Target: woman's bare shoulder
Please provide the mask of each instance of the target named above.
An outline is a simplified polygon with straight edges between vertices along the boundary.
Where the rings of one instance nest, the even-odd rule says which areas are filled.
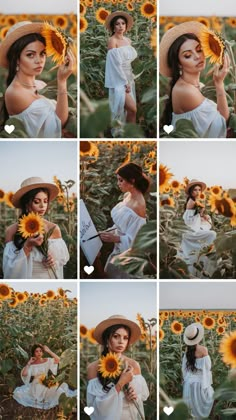
[[[98,360],[94,362],[92,362],[92,363],[88,365],[87,370],[87,378],[88,380],[93,379],[97,377],[98,365],[99,361]]]
[[[140,199],[134,200],[129,200],[131,201],[127,202],[127,206],[133,210],[138,216],[145,218],[146,216],[146,203],[144,198],[143,195],[138,198]]]
[[[5,97],[6,107],[9,115],[15,115],[20,113],[27,109],[35,99],[32,95],[32,93],[28,92],[20,87],[15,87],[12,83],[7,89],[5,93]]]
[[[191,198],[190,198],[187,203],[186,209],[194,209],[195,205],[195,201]]]
[[[141,372],[140,366],[138,362],[133,359],[126,357],[125,358],[125,359],[128,363],[129,364],[132,366],[134,370],[134,374],[140,374]]]
[[[208,350],[205,346],[199,345],[199,353],[201,356],[202,357],[207,356],[208,354]]]
[[[108,50],[110,49],[117,48],[117,44],[115,38],[112,36],[111,36],[108,41],[108,45],[107,46]]]
[[[128,37],[124,37],[128,44],[131,45],[132,42],[131,41]]]
[[[15,234],[16,234],[18,227],[18,223],[15,223],[11,225],[6,229],[5,238],[5,243],[12,241]]]
[[[51,239],[54,239],[61,238],[61,233],[60,229],[58,225],[52,222],[45,220],[44,221],[46,227],[46,231],[48,231],[53,228],[54,228],[54,229],[51,235],[50,236]]]
[[[172,101],[173,109],[176,114],[178,114],[191,111],[198,107],[202,102],[203,102],[204,98],[200,91],[194,86],[190,84],[183,83],[177,81],[172,91]]]

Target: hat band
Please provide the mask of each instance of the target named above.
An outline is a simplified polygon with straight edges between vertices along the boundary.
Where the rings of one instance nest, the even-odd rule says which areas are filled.
[[[197,327],[197,332],[194,337],[190,338],[187,337],[188,341],[189,339],[190,341],[195,339],[195,337],[196,339],[199,333],[199,329]]]

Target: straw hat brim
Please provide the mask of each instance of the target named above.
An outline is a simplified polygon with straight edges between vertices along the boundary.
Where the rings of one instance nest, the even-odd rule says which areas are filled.
[[[8,51],[15,41],[24,36],[33,33],[39,33],[41,34],[43,27],[43,23],[37,22],[34,23],[28,23],[21,26],[15,29],[8,35],[7,34],[5,38],[0,45],[0,66],[8,68],[9,64],[7,57],[7,55]]]
[[[183,339],[184,339],[185,344],[190,345],[190,346],[193,345],[197,344],[203,339],[204,335],[204,327],[199,323],[194,323],[190,325],[192,326],[196,326],[198,329],[198,334],[196,338],[192,340],[187,338],[186,335],[186,328],[185,330]]]
[[[169,49],[175,40],[182,35],[189,33],[193,33],[198,37],[203,29],[207,27],[201,23],[196,21],[188,21],[190,22],[185,22],[175,26],[167,31],[163,36],[160,43],[160,57],[159,61],[160,65],[160,73],[164,76],[168,77],[172,77],[172,71],[168,65],[168,53]]]
[[[141,330],[139,326],[134,322],[125,318],[119,317],[115,317],[113,318],[109,318],[101,322],[97,325],[93,334],[94,337],[99,344],[103,344],[102,335],[103,333],[107,328],[112,326],[121,324],[129,327],[131,331],[131,336],[128,344],[132,344],[138,340],[141,334]]]
[[[44,188],[48,190],[49,192],[49,202],[50,202],[56,198],[59,192],[59,190],[57,186],[53,184],[49,183],[45,183],[41,182],[42,183],[37,183],[26,186],[21,188],[13,195],[12,200],[12,205],[13,203],[14,207],[19,208],[21,207],[20,202],[21,198],[28,192],[34,189],[39,188]]]
[[[105,21],[105,25],[108,30],[111,30],[111,28],[110,24],[113,18],[117,16],[121,16],[126,18],[127,20],[127,27],[126,29],[127,31],[131,29],[133,25],[133,20],[132,15],[131,17],[128,13],[121,11],[117,11],[108,15]]]
[[[191,181],[187,184],[187,185],[185,189],[186,194],[188,194],[190,188],[194,185],[201,185],[202,190],[203,192],[206,188],[206,184],[203,182],[197,180],[193,180]]]

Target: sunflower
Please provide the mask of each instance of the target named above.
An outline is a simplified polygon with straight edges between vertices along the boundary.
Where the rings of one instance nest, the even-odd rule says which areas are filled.
[[[88,156],[94,158],[95,160],[98,158],[99,154],[99,150],[97,146],[93,142],[87,141],[81,141],[80,144],[80,156]]]
[[[152,350],[156,349],[157,341],[157,340],[156,336],[152,335],[151,337],[151,348],[150,345],[150,338],[148,337],[147,336],[146,343],[146,349],[148,350],[152,349]]]
[[[18,292],[16,294],[16,298],[18,303],[24,303],[27,298],[24,293]]]
[[[55,15],[57,16],[53,16],[53,25],[57,27],[59,27],[63,30],[67,28],[68,24],[68,18],[66,16],[60,15]]]
[[[62,288],[58,288],[57,292],[60,297],[63,298],[64,298],[65,294],[65,292]]]
[[[99,8],[96,12],[95,16],[97,21],[102,24],[104,24],[108,15],[110,14],[110,11],[109,11],[104,8]]]
[[[95,328],[92,328],[88,330],[87,333],[87,337],[90,343],[94,344],[98,344],[94,337],[93,332],[94,334]]]
[[[164,323],[164,320],[160,318],[159,319],[159,327],[162,327]]]
[[[211,206],[211,212],[216,211],[222,215],[226,217],[230,217],[231,219],[231,225],[234,226],[236,225],[236,214],[234,202],[231,198],[228,197],[226,193],[225,193],[223,197],[220,197],[212,195],[210,198],[209,203]]]
[[[0,202],[3,202],[5,197],[5,193],[1,188],[0,190]]]
[[[52,290],[48,290],[46,294],[47,298],[47,299],[52,300],[53,300],[55,296],[55,292]]]
[[[223,360],[225,364],[227,364],[231,366],[231,368],[236,368],[236,331],[232,332],[231,332],[224,337],[220,344],[219,351],[223,356]]]
[[[0,300],[2,300],[7,299],[11,297],[11,291],[8,285],[3,283],[0,283]]]
[[[156,175],[157,171],[157,163],[155,162],[154,164],[153,162],[149,168],[149,171],[148,172],[153,175]]]
[[[41,297],[41,299],[39,301],[39,305],[41,306],[45,306],[46,304],[47,299],[46,301],[46,299]]]
[[[215,319],[209,316],[205,316],[202,321],[202,326],[203,324],[204,328],[209,329],[209,330],[214,328],[215,326]]]
[[[218,326],[216,330],[218,335],[223,335],[225,332],[225,327],[221,326],[219,326],[219,328]]]
[[[162,207],[166,205],[173,207],[175,207],[175,202],[173,198],[169,197],[165,198],[164,198],[160,200],[160,206],[162,206]]]
[[[7,33],[10,28],[10,26],[7,26],[3,27],[0,31],[0,39],[3,39],[1,40],[5,39]]]
[[[164,27],[164,32],[166,32],[170,29],[171,29],[175,26],[177,26],[172,22],[167,23]]]
[[[171,180],[170,186],[173,190],[175,192],[179,192],[179,191],[181,187],[181,185],[179,181],[175,180],[173,180],[172,182]]]
[[[16,307],[18,303],[17,298],[13,297],[8,303],[8,306],[12,308],[15,308]]]
[[[77,34],[77,25],[75,24],[71,26],[70,30],[70,34],[72,38],[76,38]]]
[[[27,215],[22,216],[19,220],[18,229],[19,233],[21,234],[23,238],[27,238],[38,234],[42,234],[44,231],[44,224],[43,220],[39,215],[34,213],[35,212],[31,212]]]
[[[223,65],[223,61],[225,48],[225,42],[221,36],[215,32],[206,28],[204,28],[201,32],[199,38],[202,48],[205,57],[210,57],[210,63],[214,64],[217,63],[220,65]]]
[[[165,334],[163,330],[164,329],[159,328],[159,341],[163,341]]]
[[[142,317],[140,313],[137,313],[136,318],[138,320],[141,331],[142,334],[146,334],[147,328],[145,324],[144,318]]]
[[[222,193],[222,187],[217,185],[213,186],[210,188],[211,195],[212,194],[215,196],[220,196]]]
[[[175,320],[175,322],[174,320],[171,324],[171,330],[174,334],[179,335],[183,332],[183,324],[180,322]]]
[[[80,336],[83,338],[85,338],[87,335],[88,330],[86,326],[82,325],[80,325]]]
[[[14,207],[12,203],[12,199],[14,194],[13,192],[9,192],[5,194],[5,202],[8,206],[12,208]]]
[[[141,15],[147,18],[151,18],[151,17],[155,16],[156,12],[156,5],[148,1],[144,3],[143,3],[140,9]]]
[[[6,17],[6,25],[12,26],[17,23],[17,18],[13,15],[9,15],[7,16]]]
[[[160,193],[164,192],[165,190],[169,185],[168,183],[170,178],[174,175],[168,171],[170,170],[165,166],[161,164],[160,163],[159,170],[159,187]]]
[[[121,361],[115,353],[109,352],[106,356],[102,356],[99,360],[98,368],[98,372],[100,372],[103,378],[114,378],[118,377],[121,373],[121,369],[122,363]]]
[[[52,61],[58,64],[59,65],[63,64],[65,60],[65,56],[71,39],[67,39],[69,38],[64,34],[60,28],[56,28],[48,23],[49,22],[45,22],[41,33],[44,38],[45,38],[46,42],[46,52],[47,56],[51,56],[52,57]]]
[[[206,17],[199,17],[195,19],[197,20],[196,21],[200,22],[201,23],[207,27],[208,28],[210,28],[211,25],[210,24],[209,18],[208,20]]]
[[[131,2],[127,2],[126,5],[127,10],[132,11],[134,10],[133,4]]]
[[[234,28],[236,27],[236,18],[229,18],[225,20],[225,23]]]

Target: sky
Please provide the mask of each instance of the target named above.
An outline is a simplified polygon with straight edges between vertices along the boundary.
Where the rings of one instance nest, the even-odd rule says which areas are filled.
[[[222,282],[181,282],[160,282],[159,295],[159,305],[160,309],[231,309],[236,310],[236,282],[220,281]]]
[[[137,313],[140,313],[144,319],[149,319],[157,316],[156,284],[153,282],[110,282],[81,282],[80,287],[80,321],[88,328],[94,327],[103,320],[115,314],[123,315],[135,322]]]
[[[21,1],[13,0],[0,0],[0,5],[1,13],[8,14],[18,14],[22,13],[37,14],[41,13],[42,14],[53,14],[57,13],[58,14],[76,12],[77,6],[77,0],[48,0],[44,1],[20,0]]]
[[[196,141],[191,141],[161,141],[159,146],[160,152],[159,154],[160,162],[170,168],[170,172],[174,174],[174,176],[171,180],[176,179],[181,182],[186,175],[190,179],[197,179],[204,182],[209,186],[220,185],[225,189],[232,188],[236,188],[236,168],[235,164],[236,150],[236,142],[227,140],[228,141],[216,141],[212,140]]]
[[[182,0],[160,0],[159,12],[160,16],[198,16],[196,17],[205,16],[235,16],[235,0],[226,0],[222,1],[212,0],[200,0],[196,1]]]
[[[16,291],[22,292],[26,291],[30,293],[39,293],[41,294],[47,292],[48,290],[52,290],[56,292],[59,287],[63,288],[63,290],[67,289],[71,291],[67,293],[67,297],[72,298],[77,297],[77,284],[76,282],[64,281],[57,281],[51,282],[47,280],[45,281],[39,281],[30,282],[24,281],[6,281],[5,283],[9,285],[11,287]]]
[[[23,141],[4,141],[0,142],[0,189],[2,189],[6,192],[10,191],[14,192],[19,189],[22,181],[29,177],[35,176],[43,178],[46,182],[53,182],[53,176],[56,175],[62,182],[70,179],[76,181],[77,179],[77,146],[76,142],[68,141],[27,141]],[[77,184],[71,189],[71,192],[76,192]]]

